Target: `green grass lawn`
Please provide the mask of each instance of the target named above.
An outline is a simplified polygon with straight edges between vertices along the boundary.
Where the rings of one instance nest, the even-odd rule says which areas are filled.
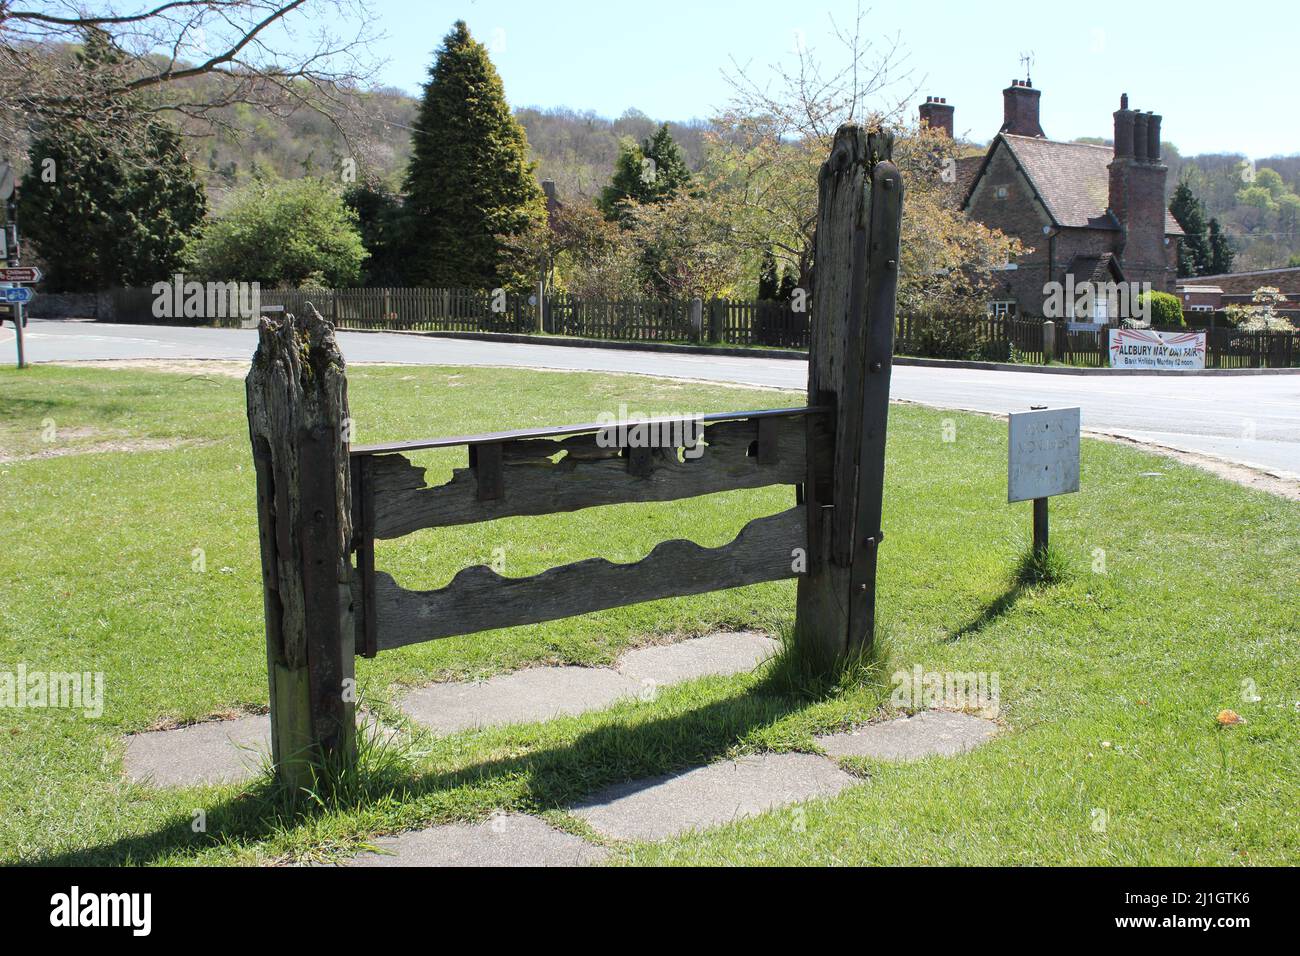
[[[747,750],[813,750],[812,735],[874,716],[887,706],[891,670],[997,672],[1004,732],[973,754],[906,765],[849,762],[863,783],[836,798],[661,844],[618,847],[614,860],[644,863],[895,863],[1284,864],[1300,860],[1300,595],[1300,506],[1116,444],[1083,442],[1083,492],[1052,501],[1052,535],[1070,570],[1055,586],[1016,587],[1011,572],[1029,536],[1030,506],[1005,504],[1005,422],[905,405],[892,408],[880,589],[889,658],[881,684],[795,692],[765,672],[695,681],[597,713],[436,739],[413,728],[392,759],[379,761],[358,791],[325,810],[285,812],[265,783],[159,792],[125,782],[121,772],[123,733],[265,707],[266,679],[252,475],[240,379],[131,371],[42,367],[0,371],[0,619],[0,670],[103,671],[107,685],[102,718],[56,709],[0,709],[0,862],[224,864],[340,859],[377,834],[442,821],[480,819],[498,808],[537,813],[581,833],[563,806],[612,782],[675,770]],[[622,403],[648,414],[802,405],[802,395],[613,376],[476,369],[355,367],[349,388],[360,443],[587,420]],[[782,582],[425,644],[358,661],[359,681],[381,714],[402,685],[495,673],[533,663],[607,664],[630,646],[725,628],[787,629],[793,614],[793,583]],[[752,518],[790,506],[792,489],[779,488],[430,531],[379,545],[378,564],[408,587],[434,587],[504,547],[507,574],[521,575],[592,555],[634,561],[668,536],[720,545]],[[465,452],[425,453],[430,480],[444,480]],[[1214,716],[1228,707],[1246,723],[1220,728]],[[206,810],[207,832],[191,829],[194,809]]]

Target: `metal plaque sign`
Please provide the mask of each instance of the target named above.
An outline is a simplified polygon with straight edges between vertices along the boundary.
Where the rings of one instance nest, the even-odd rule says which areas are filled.
[[[1009,430],[1008,502],[1031,500],[1080,491],[1080,408],[1073,407],[1009,413]]]

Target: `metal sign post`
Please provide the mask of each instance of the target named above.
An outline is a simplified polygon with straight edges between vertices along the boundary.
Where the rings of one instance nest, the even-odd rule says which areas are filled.
[[[17,225],[17,197],[13,166],[7,161],[0,161],[0,201],[4,201],[6,210],[4,257],[10,270],[18,270],[20,263],[20,252]],[[5,290],[4,300],[13,304],[17,357],[17,368],[26,369],[24,333],[24,304],[31,299],[31,290],[19,288]],[[27,294],[9,296],[10,292]],[[13,279],[1,281],[23,281]]]
[[[1056,409],[1035,406],[1030,412],[1014,412],[1009,415],[1008,502],[1033,500],[1033,551],[1040,555],[1047,550],[1049,541],[1048,500],[1050,496],[1080,491],[1080,411],[1079,407]]]

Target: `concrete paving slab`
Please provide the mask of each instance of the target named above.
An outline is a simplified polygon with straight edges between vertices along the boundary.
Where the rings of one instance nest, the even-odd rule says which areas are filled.
[[[818,755],[790,753],[747,756],[734,761],[725,761],[675,774],[615,785],[570,808],[572,812],[605,836],[623,840],[657,840],[755,815],[770,809],[820,797],[831,796],[859,781]]]
[[[159,787],[175,787],[237,782],[255,777],[270,757],[270,718],[265,714],[234,719],[207,721],[175,729],[136,734],[127,736],[124,761],[126,774],[132,781]]]
[[[929,709],[915,715],[869,724],[848,732],[817,737],[816,741],[831,756],[857,756],[892,761],[908,761],[935,755],[951,756],[968,751],[992,738],[999,728],[996,722],[975,715]]]
[[[751,670],[778,650],[779,642],[767,636],[754,632],[720,632],[669,645],[652,646],[628,652],[619,661],[616,668],[618,672],[635,680],[644,687],[663,686],[716,674],[732,674]]]
[[[377,839],[374,844],[380,852],[365,852],[353,858],[347,865],[366,867],[431,867],[452,866],[497,867],[580,866],[598,863],[606,857],[608,851],[571,834],[556,829],[537,818],[520,814],[500,814],[478,824],[449,824]]]
[[[529,668],[482,681],[439,683],[408,693],[399,705],[413,720],[441,734],[505,724],[535,722],[607,707],[622,698],[652,694],[659,687],[712,674],[729,674],[749,670],[776,650],[778,641],[753,632],[717,633],[672,644],[644,648],[626,653],[614,668],[578,667],[569,666]]]
[[[622,698],[632,696],[640,691],[640,684],[612,669],[563,666],[531,668],[477,682],[451,682],[432,685],[409,693],[401,702],[402,710],[415,721],[440,733],[451,733],[474,728],[515,723],[529,723],[606,707]]]

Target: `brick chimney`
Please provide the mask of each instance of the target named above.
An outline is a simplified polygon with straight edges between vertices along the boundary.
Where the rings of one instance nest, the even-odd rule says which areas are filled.
[[[1171,284],[1170,254],[1165,244],[1165,188],[1167,169],[1161,159],[1160,131],[1161,117],[1153,113],[1144,113],[1129,109],[1128,95],[1121,96],[1120,109],[1114,112],[1114,156],[1109,166],[1109,208],[1121,228],[1119,255],[1121,268],[1126,280],[1132,282],[1150,282],[1154,290],[1167,291]]]
[[[1013,80],[1010,87],[1004,89],[1004,121],[1000,132],[1033,137],[1045,138],[1039,119],[1039,100],[1042,92],[1034,88],[1029,80]]]
[[[927,96],[925,103],[919,107],[919,115],[921,123],[937,130],[942,130],[951,140],[954,130],[954,106],[947,104],[946,98],[941,97]]]

